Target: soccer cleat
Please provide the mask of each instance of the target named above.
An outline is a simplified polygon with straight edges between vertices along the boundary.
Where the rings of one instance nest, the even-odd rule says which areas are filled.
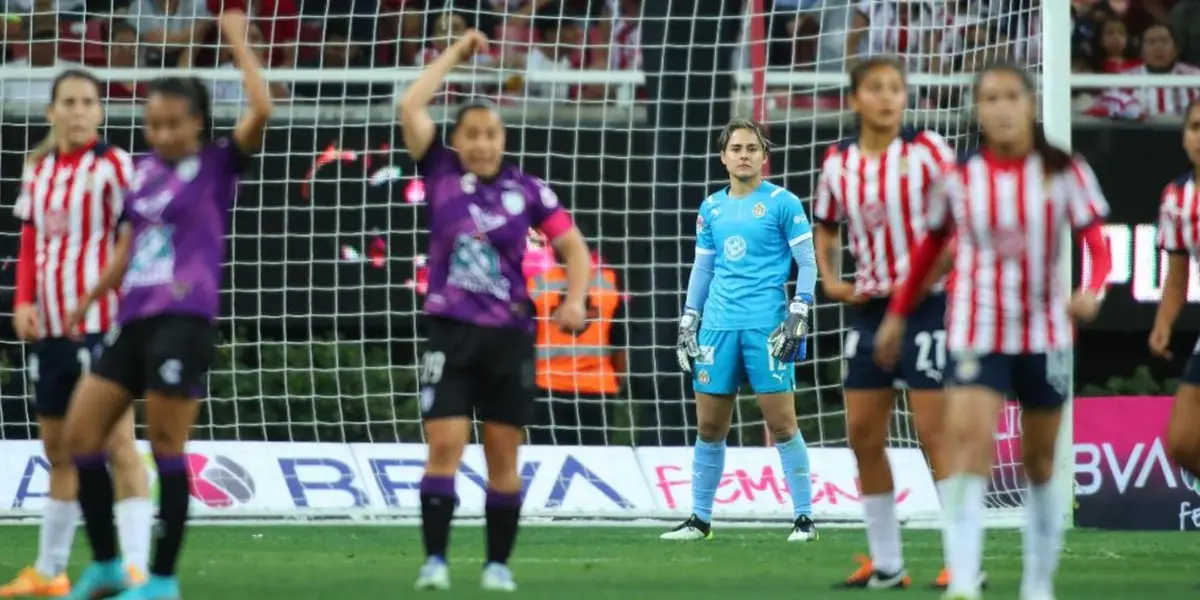
[[[943,568],[934,582],[929,586],[933,589],[945,590],[948,589],[949,583],[949,573],[947,568],[943,567]],[[986,572],[980,572],[978,585],[979,589],[983,590],[987,588],[988,584],[987,576]]]
[[[113,600],[181,600],[181,595],[177,578],[152,575],[142,584],[128,589],[119,595],[115,596]]]
[[[835,585],[835,589],[905,589],[909,587],[911,580],[903,569],[896,573],[889,574],[878,571],[874,568],[872,561],[867,556],[855,557],[859,564],[859,568],[843,581]]]
[[[482,573],[481,582],[481,589],[488,591],[517,591],[517,586],[510,570],[506,565],[499,563],[492,562],[485,565]]]
[[[71,600],[94,600],[98,598],[108,598],[125,591],[127,584],[126,573],[119,558],[105,562],[94,562],[87,567],[67,597]]]
[[[787,540],[790,542],[804,542],[815,541],[819,539],[819,535],[815,524],[811,518],[805,514],[795,519],[793,528]]]
[[[414,586],[415,590],[448,590],[450,587],[450,581],[448,567],[444,560],[439,557],[429,557],[423,565]]]
[[[661,535],[660,539],[666,540],[685,541],[711,540],[713,536],[711,525],[700,520],[695,515],[691,515],[689,518],[672,530]]]
[[[30,566],[21,570],[12,581],[0,587],[0,598],[57,598],[66,597],[71,591],[70,581],[65,573],[52,577],[47,577],[38,572],[34,567]]]

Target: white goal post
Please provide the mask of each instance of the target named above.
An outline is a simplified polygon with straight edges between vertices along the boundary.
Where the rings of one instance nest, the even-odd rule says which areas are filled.
[[[264,73],[269,81],[284,84],[366,84],[385,90],[375,103],[323,98],[317,102],[279,100],[262,163],[245,174],[232,222],[228,311],[221,319],[227,337],[210,379],[214,391],[198,431],[197,467],[214,488],[196,494],[206,519],[283,519],[308,517],[363,520],[414,517],[412,465],[421,459],[414,358],[420,339],[414,277],[423,240],[410,164],[401,156],[394,98],[421,70],[409,65],[393,68],[273,68]],[[684,185],[717,187],[719,170],[670,176],[629,162],[693,160],[685,148],[640,146],[660,139],[655,112],[687,109],[652,95],[663,73],[633,69],[526,70],[511,66],[478,65],[457,71],[447,81],[460,89],[503,88],[512,84],[606,88],[597,98],[555,102],[511,93],[497,101],[511,134],[524,138],[511,157],[556,188],[614,269],[626,276],[647,270],[646,284],[628,285],[629,304],[654,305],[656,296],[671,294],[681,306],[694,240],[686,226],[659,229],[663,218],[681,225],[693,220],[702,195],[663,209],[654,205],[656,190]],[[651,309],[632,312],[631,324],[642,332],[626,341],[630,356],[647,357],[630,365],[638,391],[628,391],[597,421],[579,425],[604,431],[609,446],[581,449],[566,445],[526,449],[531,517],[655,523],[687,516],[690,448],[647,442],[689,430],[688,422],[640,424],[646,412],[684,412],[690,398],[659,392],[661,380],[682,381],[676,367],[655,358],[675,343],[657,332],[671,327],[679,314]],[[853,119],[840,107],[827,107],[816,101],[846,89],[846,73],[793,71],[750,59],[720,63],[704,74],[730,81],[730,96],[710,98],[733,114],[763,118],[781,147],[771,175],[808,200],[823,148],[853,129]],[[851,524],[858,522],[853,461],[848,456],[839,386],[842,309],[823,304],[816,326],[819,336],[796,395],[822,493],[843,495],[842,505],[816,504],[816,519]],[[6,339],[0,342],[0,520],[36,515],[44,482],[23,380],[24,345]],[[1200,77],[1071,75],[1068,2],[1042,0],[1038,64],[1043,119],[1051,141],[1070,146],[1072,88],[1200,87]],[[730,491],[714,511],[719,521],[774,524],[791,517],[773,449],[761,443],[730,454],[726,472]],[[61,70],[0,63],[1,205],[8,208],[20,160],[44,130],[44,104],[2,92],[50,80]],[[988,523],[1006,527],[1019,523],[1019,465],[1011,461],[997,466]],[[102,81],[143,81],[163,75],[196,76],[211,84],[241,81],[235,69],[162,69],[90,68]],[[960,107],[912,110],[914,124],[942,129],[953,143],[968,144],[973,132],[969,112]],[[127,148],[135,145],[141,108],[129,100],[107,104],[109,141]],[[907,461],[918,452],[906,405],[900,402],[889,444]],[[1055,471],[1064,489],[1073,489],[1074,460],[1068,403]],[[761,439],[762,419],[748,395],[737,404],[738,440]],[[912,85],[968,90],[971,74],[940,75],[912,72]],[[937,523],[938,511],[936,497],[902,515],[911,526]],[[213,105],[219,129],[227,129],[241,105],[230,102]],[[730,53],[779,40],[764,27],[766,38],[725,45]],[[642,35],[642,50],[648,54],[669,50],[666,41]],[[452,103],[433,106],[434,118],[445,124],[454,115]],[[481,504],[469,499],[463,503],[462,516],[482,516]],[[15,248],[16,227],[0,230],[4,248]],[[673,245],[673,258],[657,259],[654,243]],[[382,268],[362,258],[379,243]],[[749,1],[744,22],[767,18]],[[712,122],[702,134],[714,139],[724,122]],[[483,471],[477,455],[466,460],[474,475]],[[13,268],[6,266],[0,285],[11,286]],[[787,102],[805,96],[814,102],[798,107]],[[896,470],[915,479],[918,468]],[[1007,429],[1001,446],[1019,430]],[[1070,259],[1060,266],[1070,276]]]

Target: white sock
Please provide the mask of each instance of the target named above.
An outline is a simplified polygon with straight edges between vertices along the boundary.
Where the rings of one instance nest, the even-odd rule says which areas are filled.
[[[144,574],[148,572],[152,531],[154,516],[154,505],[149,498],[128,498],[115,503],[115,514],[120,547],[125,563],[138,569]]]
[[[900,525],[896,513],[896,503],[894,493],[890,491],[882,494],[865,495],[862,500],[865,514],[865,520],[869,550],[874,568],[879,571],[888,574],[896,574],[903,569]]]
[[[950,488],[949,479],[942,479],[935,482],[936,489],[942,509],[943,520],[942,527],[944,531],[945,525],[945,516],[947,513],[947,504],[950,492]],[[943,547],[943,566],[949,566],[949,547],[944,542]]]
[[[1037,485],[1031,485],[1026,497],[1027,520],[1023,530],[1024,560],[1021,593],[1051,592],[1053,588],[1053,580],[1059,562],[1063,536],[1063,520],[1062,507],[1052,481]]]
[[[72,547],[82,511],[77,502],[48,499],[43,509],[43,518],[39,532],[39,554],[34,568],[44,577],[54,577],[64,572],[68,565]]]
[[[946,486],[946,495],[944,499],[944,545],[950,577],[949,592],[968,595],[978,593],[984,537],[984,498],[988,481],[986,477],[973,474],[958,474],[947,479]]]

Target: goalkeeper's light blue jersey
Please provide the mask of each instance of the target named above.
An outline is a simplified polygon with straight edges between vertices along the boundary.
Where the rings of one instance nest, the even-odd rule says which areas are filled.
[[[715,254],[713,280],[702,310],[703,328],[723,330],[773,328],[784,319],[788,298],[785,287],[791,272],[793,257],[792,247],[811,239],[812,230],[799,198],[782,187],[764,181],[754,192],[742,198],[730,197],[728,187],[710,195],[701,206],[697,221],[696,254]]]

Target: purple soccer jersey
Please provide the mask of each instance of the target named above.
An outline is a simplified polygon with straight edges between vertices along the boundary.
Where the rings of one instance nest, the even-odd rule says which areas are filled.
[[[563,210],[554,192],[541,180],[525,174],[518,167],[505,163],[497,177],[485,182],[466,171],[455,152],[435,143],[419,163],[425,183],[430,221],[430,238],[428,256],[428,291],[424,307],[426,313],[489,327],[517,327],[532,331],[534,326],[531,301],[522,269],[529,228],[540,228],[551,217]]]
[[[225,243],[229,217],[242,164],[241,153],[230,138],[222,138],[206,147],[198,154],[171,165],[152,154],[138,162],[122,218],[132,226],[134,238],[129,265],[122,284],[122,296],[117,324],[164,314],[183,314],[215,319],[218,311]]]

